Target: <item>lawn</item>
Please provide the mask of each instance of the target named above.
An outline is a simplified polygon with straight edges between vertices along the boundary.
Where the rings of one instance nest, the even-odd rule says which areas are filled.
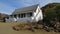
[[[16,31],[12,29],[12,26],[19,24],[20,23],[1,23],[0,21],[0,34],[60,34],[60,33],[52,31],[51,32],[47,32],[44,30],[39,30],[35,32],[34,32],[27,30]]]

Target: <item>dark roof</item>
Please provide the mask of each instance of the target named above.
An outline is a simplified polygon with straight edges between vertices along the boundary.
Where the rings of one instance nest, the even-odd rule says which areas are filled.
[[[34,11],[38,8],[36,7],[40,4],[35,4],[37,5],[27,6],[29,7],[19,8],[17,9],[11,14],[15,15],[13,14],[18,14],[22,12],[33,11]]]

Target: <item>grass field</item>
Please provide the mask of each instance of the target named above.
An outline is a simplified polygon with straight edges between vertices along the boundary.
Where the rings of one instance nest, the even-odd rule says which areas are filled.
[[[12,29],[12,26],[19,24],[20,23],[1,23],[0,21],[0,34],[60,34],[60,33],[52,31],[51,32],[47,32],[44,30],[39,30],[35,32],[34,32],[27,30],[16,31]]]

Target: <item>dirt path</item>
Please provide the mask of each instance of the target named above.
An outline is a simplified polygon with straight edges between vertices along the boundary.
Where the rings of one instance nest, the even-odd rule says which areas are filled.
[[[43,30],[40,31],[40,30],[36,32],[32,32],[27,30],[17,31],[13,30],[12,27],[13,25],[20,24],[18,23],[0,23],[0,34],[60,34],[60,33],[52,32],[41,31]]]

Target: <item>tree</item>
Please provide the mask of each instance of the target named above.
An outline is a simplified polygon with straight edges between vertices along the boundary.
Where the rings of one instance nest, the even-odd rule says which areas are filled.
[[[55,19],[57,14],[56,14],[55,10],[51,9],[47,9],[45,13],[47,19],[48,17],[49,21],[51,19]]]

